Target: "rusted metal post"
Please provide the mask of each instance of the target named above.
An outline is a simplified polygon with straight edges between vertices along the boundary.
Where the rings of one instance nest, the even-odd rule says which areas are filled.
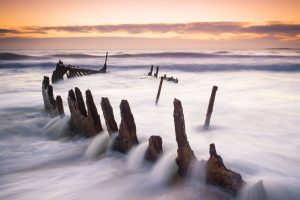
[[[162,84],[164,79],[162,76],[161,78],[158,91],[156,99],[156,106],[158,103],[161,91]]]
[[[156,77],[158,77],[159,67],[158,65],[156,68],[156,73],[155,71],[154,77],[158,78]]]
[[[204,127],[205,131],[206,130],[209,128],[211,116],[213,111],[213,109],[216,93],[218,88],[217,86],[213,86],[210,98],[208,107],[207,111],[206,116]]]

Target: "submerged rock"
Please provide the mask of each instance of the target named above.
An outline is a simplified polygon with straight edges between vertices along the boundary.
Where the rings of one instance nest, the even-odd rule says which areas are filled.
[[[214,144],[210,144],[210,157],[206,164],[206,180],[208,184],[221,187],[221,188],[230,193],[234,195],[236,195],[242,187],[244,183],[244,182],[240,174],[226,168],[221,157],[217,153]]]
[[[149,140],[149,144],[145,154],[145,159],[152,162],[156,161],[163,152],[162,145],[162,138],[159,136],[150,136]]]
[[[182,106],[180,100],[176,99],[175,98],[173,102],[174,106],[174,114],[173,112],[174,120],[176,137],[177,145],[178,145],[176,162],[178,166],[178,174],[182,176],[186,176],[188,173],[191,167],[192,162],[196,159],[195,155],[190,146],[188,141],[185,129],[185,124]]]
[[[121,119],[121,123],[119,129],[119,133],[115,140],[113,145],[113,149],[118,151],[122,153],[126,153],[135,145],[139,143],[137,138],[136,131],[136,127],[133,115],[132,116],[131,110],[129,104],[127,100],[122,100],[120,105]]]

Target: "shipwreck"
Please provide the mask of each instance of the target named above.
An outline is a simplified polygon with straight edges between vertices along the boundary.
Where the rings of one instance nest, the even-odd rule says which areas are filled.
[[[75,77],[88,75],[93,74],[102,73],[106,73],[107,71],[107,62],[108,52],[106,53],[105,62],[103,66],[100,70],[95,70],[83,68],[76,67],[72,65],[69,65],[65,66],[63,62],[60,59],[59,61],[56,65],[56,67],[52,74],[51,81],[52,79],[52,83],[54,83],[64,79],[64,75],[66,75],[67,78],[71,78]]]

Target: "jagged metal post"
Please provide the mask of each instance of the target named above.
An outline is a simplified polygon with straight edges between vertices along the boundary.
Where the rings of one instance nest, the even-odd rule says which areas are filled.
[[[162,84],[164,79],[162,76],[160,82],[159,87],[156,98],[156,104],[155,102],[156,106],[158,103],[161,91]]]
[[[208,107],[207,111],[206,116],[204,127],[205,131],[206,130],[209,128],[211,116],[213,111],[213,109],[216,93],[218,88],[217,86],[213,86],[210,98]]]
[[[158,77],[159,67],[158,65],[156,68],[156,73],[155,71],[154,77],[158,78],[156,77]]]

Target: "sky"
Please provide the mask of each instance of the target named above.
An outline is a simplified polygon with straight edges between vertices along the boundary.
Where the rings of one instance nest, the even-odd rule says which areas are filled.
[[[296,48],[300,46],[300,0],[170,0],[54,0],[50,1],[42,0],[0,0],[0,49],[85,49],[175,49],[188,49],[195,50],[200,49],[253,48]]]

